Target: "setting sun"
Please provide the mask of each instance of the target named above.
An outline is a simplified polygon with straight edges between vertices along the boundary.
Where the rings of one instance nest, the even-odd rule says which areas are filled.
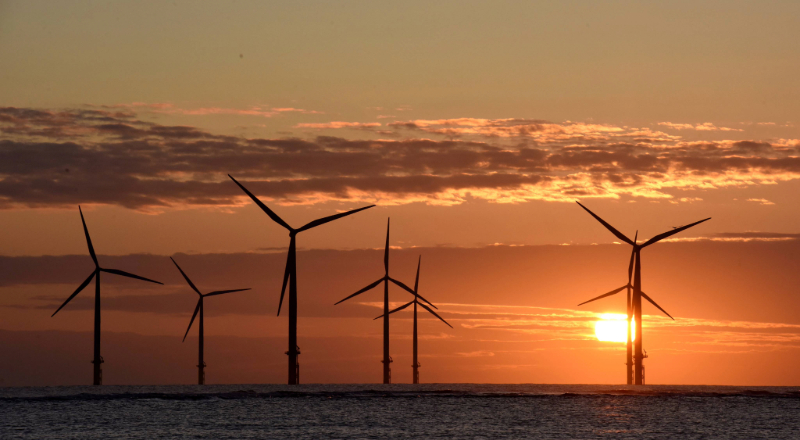
[[[598,340],[610,342],[627,342],[626,319],[626,315],[622,314],[603,314],[599,317],[602,318],[595,323],[595,333]],[[632,340],[635,340],[635,322],[632,320],[631,325]]]

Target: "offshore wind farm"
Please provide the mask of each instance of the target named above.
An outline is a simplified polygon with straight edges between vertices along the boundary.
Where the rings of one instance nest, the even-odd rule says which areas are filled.
[[[335,438],[800,439],[800,222],[800,3],[791,1],[483,1],[195,2],[2,0],[0,4],[0,439]]]
[[[208,297],[249,290],[251,288],[223,290],[214,291],[203,294],[197,288],[172,257],[170,258],[191,289],[197,294],[199,298],[183,339],[184,342],[195,320],[199,313],[198,334],[198,340],[199,344],[198,353],[198,385],[205,385],[205,367],[207,366],[204,360],[204,299]]]
[[[638,230],[633,241],[577,201],[580,206],[618,238],[633,247],[628,272],[628,283],[624,286],[586,302],[580,305],[617,293],[623,289],[628,289],[627,314],[627,346],[631,346],[631,320],[635,326],[634,331],[637,336],[633,349],[633,376],[631,377],[630,366],[628,369],[626,381],[630,384],[640,385],[644,384],[644,362],[642,322],[642,297],[672,319],[674,319],[648,296],[642,291],[641,270],[641,249],[711,219],[707,218],[681,227],[675,227],[671,230],[655,236],[646,241],[640,246],[637,241]],[[631,365],[631,359],[628,355],[626,365]],[[631,274],[634,278],[631,286]]]
[[[93,385],[102,385],[102,366],[104,360],[101,354],[101,306],[100,283],[100,276],[103,272],[158,284],[162,283],[127,272],[117,269],[102,268],[99,264],[83,215],[82,211],[79,206],[79,211],[89,253],[95,267],[95,269],[61,305],[50,317],[53,317],[91,283],[93,278],[95,282],[94,311],[94,355],[92,360],[93,368]]]
[[[372,205],[325,217],[312,221],[299,228],[294,229],[264,204],[233,177],[228,175],[233,182],[238,186],[275,222],[289,231],[290,240],[277,314],[279,315],[288,282],[289,292],[288,306],[289,310],[289,328],[288,335],[289,347],[286,353],[289,359],[288,366],[288,381],[289,385],[299,384],[300,367],[299,362],[300,349],[297,342],[297,321],[298,317],[297,304],[297,279],[296,256],[296,235],[301,232],[372,207]]]
[[[580,306],[615,294],[627,288],[626,313],[626,384],[644,385],[643,345],[641,299],[645,299],[674,321],[673,317],[641,290],[641,249],[706,221],[708,218],[659,234],[638,245],[638,230],[635,239],[631,240],[593,212],[578,202],[581,207],[617,237],[633,247],[628,267],[628,282],[623,286],[584,302]],[[412,360],[412,384],[419,384],[418,334],[417,310],[419,306],[452,329],[449,323],[433,310],[439,308],[419,294],[419,279],[421,264],[421,255],[418,259],[413,289],[389,276],[389,221],[387,220],[386,240],[384,250],[384,276],[334,304],[340,304],[384,283],[384,313],[373,320],[383,318],[383,384],[391,384],[391,372],[389,365],[392,361],[389,355],[389,316],[413,305]],[[288,385],[299,385],[299,363],[297,358],[300,353],[297,338],[296,237],[298,233],[369,208],[373,205],[325,217],[311,222],[298,229],[291,227],[233,177],[228,176],[240,188],[274,221],[290,231],[290,241],[278,308],[279,315],[287,285],[290,293],[289,341],[291,349],[286,352],[290,359]],[[159,284],[159,282],[116,269],[100,268],[82,212],[79,207],[82,223],[90,255],[96,269],[53,314],[54,316],[95,278],[96,282],[95,311],[95,369],[93,385],[102,385],[102,373],[99,367],[103,360],[100,354],[100,305],[99,272],[106,272]],[[188,285],[199,297],[183,339],[184,342],[199,313],[198,384],[205,385],[204,336],[204,301],[205,297],[250,290],[250,288],[217,290],[205,294],[201,293],[175,260],[169,257]],[[414,296],[413,300],[389,311],[389,281]]]
[[[413,304],[413,315],[412,348],[413,352],[412,359],[412,384],[419,384],[419,368],[421,367],[418,356],[418,331],[417,308],[419,306],[437,318],[449,327],[452,328],[450,324],[430,308],[418,300],[421,299],[419,292],[419,274],[421,263],[421,257],[419,257],[413,292],[414,296],[413,300],[382,315],[375,318],[375,320],[382,318],[386,318],[389,314],[395,313],[405,309]],[[432,307],[436,307],[429,303]]]
[[[334,304],[337,305],[357,296],[376,287],[382,282],[384,283],[383,318],[383,358],[381,362],[383,363],[383,384],[391,384],[391,364],[393,361],[390,355],[390,332],[389,317],[390,313],[389,290],[389,283],[391,282],[407,291],[411,290],[403,283],[394,279],[389,276],[389,244],[390,220],[387,218],[387,224],[386,241],[384,251],[384,265],[385,273],[383,277]],[[416,288],[409,293],[411,293],[417,296]]]

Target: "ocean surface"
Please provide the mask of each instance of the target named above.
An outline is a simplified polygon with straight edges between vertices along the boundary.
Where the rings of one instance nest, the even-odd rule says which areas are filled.
[[[527,438],[564,439],[800,439],[800,387],[644,386],[640,387],[597,385],[548,385],[401,384],[395,385],[264,385],[41,387],[0,388],[0,439],[161,439],[186,438],[233,439],[429,438],[482,439],[514,439]]]

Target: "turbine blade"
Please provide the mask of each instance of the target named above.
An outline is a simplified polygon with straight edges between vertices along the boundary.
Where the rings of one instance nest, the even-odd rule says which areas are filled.
[[[79,205],[79,210],[87,242],[88,248],[90,255],[94,262],[97,268],[99,265],[95,251],[93,247],[91,239],[80,207]]]
[[[619,288],[613,290],[604,294],[584,302],[577,305],[579,306],[610,296],[614,295],[618,293],[627,287],[629,287],[626,285]]]
[[[416,274],[415,282],[414,293],[416,295],[418,295],[418,289],[419,277],[421,261],[421,256],[419,256],[418,261],[418,266]]]
[[[171,257],[170,258],[178,269],[182,275],[189,285],[197,294],[202,296],[202,294],[196,287],[189,278],[180,267],[176,261]]]
[[[185,341],[185,340],[188,335],[188,333],[200,309],[201,302],[202,300],[202,296],[198,301],[197,305],[194,312],[182,342]]]
[[[96,274],[96,271],[93,271],[87,279],[75,290],[73,294],[69,296],[67,300],[51,315],[51,317],[55,316],[58,312],[89,284]]]
[[[210,296],[221,295],[223,294],[237,292],[251,290],[251,288],[245,288],[241,289],[226,290],[218,291],[214,291],[204,295],[202,296]]]
[[[392,314],[396,312],[400,311],[408,307],[414,303],[416,301],[412,301],[399,307],[389,312],[388,313],[388,314]],[[383,314],[373,319],[374,320],[376,320],[383,317],[384,316]]]
[[[634,246],[634,242],[633,242],[623,234],[606,222],[583,205],[579,202],[575,202],[585,210],[603,225],[610,231],[618,238],[623,241]]]
[[[336,214],[312,221],[298,229],[297,232],[301,232],[321,225],[340,218],[344,217],[375,206],[376,205],[370,205],[365,207],[364,207],[342,213]]]
[[[295,249],[290,242],[290,247],[287,253],[287,260],[285,268],[284,276],[283,281],[279,303],[279,307],[278,309],[277,316],[280,316],[280,312],[282,307],[282,303],[287,285],[290,275],[290,265],[292,257],[293,249]],[[294,237],[292,237],[290,241],[294,242]]]
[[[385,253],[384,258],[385,272],[388,276],[389,270],[389,225],[390,227],[389,220],[391,219],[387,219],[387,231],[386,236]]]
[[[293,228],[289,225],[275,213],[271,210],[254,195],[228,173],[229,178],[231,178],[252,200],[274,221],[285,228],[292,232]]]
[[[451,328],[453,328],[451,325],[440,316],[428,307],[425,305],[421,303],[419,303],[419,305],[435,316]]]
[[[630,286],[631,282],[634,265],[634,260],[635,256],[636,246],[634,245],[632,249],[632,250],[628,271],[628,283]],[[636,231],[635,240],[634,238],[634,242],[635,244],[638,238],[638,231]]]
[[[417,297],[432,307],[438,310],[438,307],[433,304],[429,301],[417,293]]]
[[[385,277],[382,278],[376,281],[345,298],[335,303],[334,306],[367,291],[374,288],[375,287],[385,280]]]
[[[415,294],[413,290],[403,283],[393,278],[389,277],[389,280],[395,284],[408,292],[412,294]],[[433,304],[422,296],[418,294],[416,294],[419,299],[420,299],[432,307],[438,310],[438,307]]]
[[[390,277],[389,276],[389,280],[395,284],[413,295],[414,294],[414,290],[413,290],[402,282]]]
[[[122,270],[101,268],[100,271],[127,277],[141,280],[162,285],[163,283],[143,277],[123,271]]]
[[[671,236],[689,228],[706,221],[711,218],[707,218],[678,228],[677,228],[658,235],[650,239],[641,246],[643,248],[650,245],[655,243],[663,239]]]
[[[643,292],[640,292],[642,296],[643,297],[653,305],[673,320],[675,319],[667,312],[662,308],[653,300]]]

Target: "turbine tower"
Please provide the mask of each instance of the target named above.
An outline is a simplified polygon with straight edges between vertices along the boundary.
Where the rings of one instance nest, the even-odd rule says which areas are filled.
[[[297,229],[293,228],[265,205],[254,195],[230,175],[228,175],[271,219],[289,231],[290,241],[278,311],[279,316],[287,284],[289,284],[289,345],[286,353],[289,357],[288,368],[288,384],[292,385],[299,384],[299,369],[298,356],[300,352],[297,343],[297,293],[296,270],[296,235],[301,232],[375,206],[371,205],[350,211],[329,216],[312,221]]]
[[[421,365],[418,361],[418,342],[417,319],[417,306],[420,306],[438,318],[452,329],[453,327],[431,309],[418,300],[421,298],[418,293],[419,274],[421,261],[421,256],[419,259],[414,288],[412,292],[414,295],[414,300],[395,309],[387,313],[390,314],[397,312],[406,308],[413,304],[414,305],[413,328],[413,363],[412,367],[413,371],[413,384],[419,384],[419,368]],[[376,320],[384,316],[384,314],[373,319]],[[426,303],[428,301],[423,299]]]
[[[206,365],[204,361],[204,324],[203,301],[205,297],[220,295],[228,293],[250,290],[250,288],[216,291],[210,292],[206,294],[202,294],[193,283],[172,257],[169,257],[173,262],[189,285],[199,296],[198,302],[183,340],[184,342],[192,325],[199,312],[200,317],[199,324],[199,348],[198,375],[198,385],[205,385],[205,376],[204,369]]]
[[[95,269],[90,275],[74,292],[51,316],[55,316],[60,310],[76,296],[95,278],[95,297],[94,320],[94,335],[93,380],[93,385],[102,385],[102,369],[101,365],[104,361],[100,353],[101,330],[101,311],[100,288],[100,276],[101,272],[109,273],[159,284],[163,284],[162,283],[117,269],[100,268],[80,206],[79,210],[90,255],[95,265]]]
[[[644,357],[643,350],[642,317],[641,300],[644,295],[641,288],[641,250],[646,247],[680,232],[710,219],[708,218],[683,226],[679,227],[655,236],[640,245],[636,242],[631,240],[580,203],[576,202],[585,210],[618,238],[633,247],[634,260],[633,281],[631,302],[631,306],[634,316],[636,338],[634,342],[634,384],[639,385],[643,384],[643,374],[644,370],[643,361]],[[651,299],[647,298],[651,303],[655,304]]]
[[[626,365],[626,383],[629,385],[633,384],[633,360],[632,353],[633,351],[631,326],[633,313],[632,304],[632,292],[633,286],[631,283],[635,257],[635,251],[632,251],[628,270],[628,280],[627,284],[597,297],[577,305],[579,306],[610,296],[614,295],[627,288],[626,317],[627,324]],[[642,296],[661,311],[674,320],[674,318],[662,308],[653,300],[643,292],[641,292]],[[634,239],[635,244],[638,238],[638,230]]]
[[[384,283],[384,301],[383,330],[383,384],[391,384],[391,372],[390,363],[393,362],[390,355],[389,346],[389,281],[412,293],[414,292],[401,282],[394,279],[389,276],[389,221],[387,218],[387,228],[384,258],[385,275],[381,278],[351,295],[334,304],[337,305],[352,298],[376,287],[382,282]],[[420,296],[420,298],[434,308],[437,308],[425,299]]]

